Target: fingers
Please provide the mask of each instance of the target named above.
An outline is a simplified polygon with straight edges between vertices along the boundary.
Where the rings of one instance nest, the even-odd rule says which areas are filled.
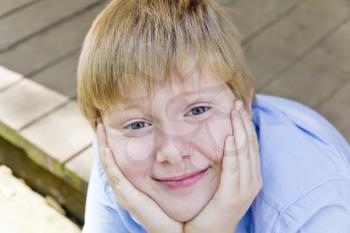
[[[235,148],[237,152],[238,155],[242,155],[248,158],[249,154],[249,153],[247,149],[249,143],[247,139],[244,124],[242,121],[241,114],[240,110],[243,108],[242,103],[241,101],[236,101],[235,103],[235,107],[234,111],[231,112],[231,116],[232,130],[235,140]]]
[[[244,125],[241,118],[239,109],[243,107],[239,104],[231,113],[231,119],[233,135],[228,136],[225,141],[224,150],[224,154],[222,164],[222,169],[219,189],[218,190],[218,194],[222,200],[231,200],[235,195],[237,199],[237,194],[247,186],[246,183],[249,183],[250,176],[250,172],[249,151],[245,141],[247,141],[246,136]]]
[[[101,160],[102,161],[106,171],[108,171],[108,174],[117,176],[120,180],[124,178],[124,176],[117,165],[117,163],[115,160],[113,153],[108,144],[105,127],[102,123],[99,123],[97,127],[97,132],[100,156]]]
[[[195,232],[200,232],[201,227],[205,226],[206,232],[215,232],[218,230],[211,230],[212,223],[220,223],[220,226],[228,226],[225,230],[219,232],[229,232],[227,229],[235,229],[236,225],[243,216],[253,201],[256,195],[256,187],[253,183],[254,178],[252,170],[257,170],[258,162],[258,153],[255,129],[248,114],[244,109],[240,100],[235,107],[235,111],[231,112],[231,119],[233,135],[229,135],[225,140],[220,183],[217,191],[211,200],[207,205],[195,219],[191,221],[194,225]],[[207,222],[209,218],[211,221]]]
[[[259,145],[254,125],[250,118],[250,117],[247,112],[248,111],[242,110],[241,113],[242,118],[245,130],[246,129],[247,134],[249,146],[249,150],[251,169],[251,174],[252,182],[260,182],[262,181],[260,167],[260,162]]]
[[[130,208],[130,202],[127,201],[128,197],[129,197],[135,194],[133,185],[129,182],[120,169],[114,157],[113,152],[108,145],[105,127],[102,123],[99,123],[97,127],[97,132],[99,147],[99,154],[105,171],[109,182],[118,201],[121,206],[125,208]]]
[[[241,101],[236,101],[234,111],[231,112],[231,119],[233,135],[228,136],[225,141],[223,162],[222,167],[222,171],[219,190],[218,191],[221,198],[226,199],[241,193],[244,195],[248,193],[253,193],[256,186],[261,178],[260,167],[260,161],[258,149],[258,144],[254,126],[248,114],[244,109]]]
[[[239,169],[239,190],[242,192],[246,192],[249,188],[250,183],[251,179],[251,171],[250,156],[249,154],[251,150],[250,148],[249,139],[244,124],[244,120],[241,115],[241,112],[243,108],[241,101],[236,101],[235,106],[235,110],[231,114],[232,123],[235,142],[235,148],[238,159]]]
[[[111,149],[107,147],[104,151],[105,163],[105,168],[112,185],[116,187],[117,188],[119,188],[121,184],[121,180],[125,177],[124,176],[117,165],[117,164],[112,153]]]
[[[98,146],[100,159],[101,160],[108,179],[111,186],[120,204],[125,208],[126,206],[125,196],[124,193],[125,193],[124,189],[126,189],[125,184],[127,185],[127,183],[122,180],[126,179],[120,170],[114,158],[112,150],[109,148],[105,131],[105,129],[102,123],[99,123],[97,127]],[[123,181],[123,186],[121,184]]]
[[[98,124],[97,130],[99,145],[100,156],[107,174],[114,186],[119,187],[121,182],[125,182],[127,186],[126,178],[118,166],[118,165],[114,157],[113,152],[109,146],[108,145],[105,128],[103,124],[99,123],[101,124]]]
[[[220,186],[218,191],[221,199],[227,200],[232,198],[232,193],[237,192],[237,191],[239,187],[239,170],[238,157],[235,148],[235,141],[234,137],[230,135],[226,138],[224,148],[224,153],[222,165],[222,169],[220,182]]]

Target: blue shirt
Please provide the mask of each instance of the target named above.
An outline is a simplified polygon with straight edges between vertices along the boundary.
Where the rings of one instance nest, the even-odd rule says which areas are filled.
[[[253,203],[241,220],[234,233],[350,233],[350,149],[349,145],[336,129],[324,118],[316,112],[301,104],[287,99],[272,96],[257,94],[252,106],[253,119],[260,146],[261,170],[263,178],[263,186]],[[84,233],[142,233],[147,232],[129,212],[118,205],[100,162],[95,141],[94,144],[94,162],[90,178],[86,203]]]

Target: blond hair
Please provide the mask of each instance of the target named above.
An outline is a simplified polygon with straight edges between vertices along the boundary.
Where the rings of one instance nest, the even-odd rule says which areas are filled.
[[[101,120],[102,115],[108,108],[122,100],[140,77],[147,83],[147,93],[151,93],[155,81],[161,81],[168,84],[172,82],[170,78],[175,66],[180,74],[184,70],[189,60],[195,61],[198,66],[206,65],[223,77],[236,96],[242,99],[247,108],[250,93],[253,83],[250,72],[247,68],[241,46],[241,37],[236,28],[221,5],[213,0],[112,0],[95,19],[84,41],[78,64],[78,100],[82,113],[90,122],[93,128],[96,128],[97,121]]]

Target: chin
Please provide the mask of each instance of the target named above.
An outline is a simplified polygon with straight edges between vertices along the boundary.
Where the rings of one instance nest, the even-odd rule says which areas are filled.
[[[175,220],[179,222],[187,222],[194,218],[198,213],[200,211],[191,211],[185,210],[187,211],[184,211],[180,213],[173,213],[169,214],[170,217]]]
[[[196,203],[196,205],[191,205],[181,204],[176,206],[170,207],[168,207],[166,211],[169,216],[170,217],[175,220],[179,222],[187,222],[194,218],[197,214],[199,214],[201,210],[202,210],[206,203]]]
[[[218,188],[219,180],[218,175],[213,178],[207,178],[210,180],[201,186],[183,195],[178,194],[176,195],[170,196],[166,193],[162,195],[156,195],[156,198],[154,199],[168,216],[173,219],[179,222],[188,222],[199,214],[205,207],[212,198]]]

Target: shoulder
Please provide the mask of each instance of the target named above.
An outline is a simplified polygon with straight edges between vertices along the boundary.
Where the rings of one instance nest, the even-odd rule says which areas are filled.
[[[253,109],[255,109],[257,113],[256,115],[262,115],[261,112],[269,113],[268,116],[270,115],[279,116],[275,118],[283,118],[284,120],[288,120],[293,124],[300,129],[313,136],[314,139],[321,141],[334,147],[342,153],[350,153],[350,147],[348,143],[334,126],[324,117],[316,111],[307,106],[295,101],[288,99],[280,97],[260,94],[257,94],[253,104]],[[276,122],[276,119],[272,120]],[[350,160],[347,161],[350,163]]]
[[[347,233],[350,228],[350,179],[344,178],[334,178],[336,179],[331,179],[313,188],[290,204],[280,208],[272,205],[260,195],[256,199],[252,207],[253,216],[254,220],[255,232],[295,233],[305,232],[306,233],[332,232],[343,233]]]
[[[255,102],[254,108],[254,122],[256,126],[260,147],[261,165],[264,185],[253,205],[253,212],[257,221],[261,221],[265,226],[276,227],[277,222],[283,222],[291,228],[296,228],[314,214],[316,210],[328,204],[321,198],[329,197],[329,204],[335,204],[342,199],[335,196],[341,192],[348,194],[343,197],[342,206],[350,202],[350,164],[350,152],[349,147],[345,140],[333,126],[320,115],[311,109],[299,103],[281,98],[260,95]],[[296,221],[286,221],[286,216]]]

